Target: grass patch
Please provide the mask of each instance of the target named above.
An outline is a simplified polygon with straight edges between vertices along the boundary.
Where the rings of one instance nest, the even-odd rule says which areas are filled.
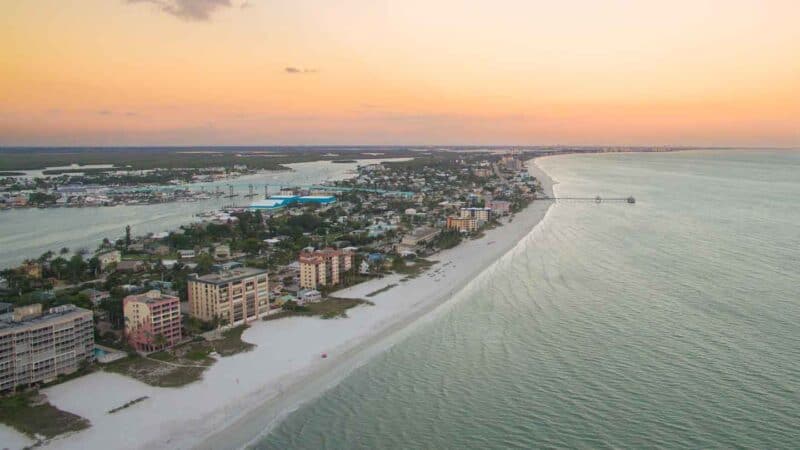
[[[366,297],[372,297],[377,295],[383,292],[385,292],[397,286],[397,284],[389,284],[389,285],[374,291],[367,294],[366,293]]]
[[[222,356],[231,356],[240,353],[250,351],[255,348],[254,344],[249,343],[242,341],[241,337],[244,331],[247,329],[247,325],[242,325],[223,331],[223,339],[215,340],[209,342],[215,351]]]
[[[365,300],[330,297],[324,301],[307,305],[306,305],[313,315],[319,315],[322,319],[341,318],[346,318],[347,316],[346,311],[349,309],[359,305],[365,304],[374,305],[373,303]]]
[[[137,354],[105,365],[106,370],[135,378],[149,385],[161,387],[178,387],[186,385],[201,379],[204,372],[217,361],[209,356],[213,351],[224,357],[252,350],[256,345],[241,341],[241,335],[248,326],[242,325],[223,331],[221,339],[209,341],[205,340],[193,341],[168,350],[153,353],[145,357]]]
[[[44,436],[49,439],[65,433],[83,430],[90,426],[90,422],[86,419],[71,413],[61,410],[46,402],[39,401],[37,393],[29,392],[0,398],[0,422],[9,426],[34,439],[39,435]]]
[[[149,358],[159,360],[157,361],[171,362],[175,362],[177,358],[173,355],[168,352],[169,351],[164,350],[164,351],[155,352],[148,355]]]
[[[162,351],[157,354],[152,355],[148,358],[138,355],[131,356],[105,365],[103,369],[131,377],[150,385],[160,387],[179,387],[200,380],[204,371],[215,361],[210,358],[200,361],[183,360],[176,358],[170,360]]]
[[[359,305],[373,305],[375,304],[367,300],[329,297],[327,299],[317,303],[306,304],[293,311],[285,311],[264,317],[263,320],[274,320],[286,317],[299,316],[308,316],[306,317],[318,316],[324,319],[343,318],[347,317],[347,310]]]
[[[418,258],[413,261],[413,264],[408,264],[398,265],[393,268],[395,272],[401,274],[406,275],[406,278],[411,279],[415,278],[421,274],[432,266],[438,262],[422,258]]]
[[[185,357],[189,360],[197,362],[198,361],[204,361],[209,355],[210,351],[207,349],[195,349],[188,352]]]

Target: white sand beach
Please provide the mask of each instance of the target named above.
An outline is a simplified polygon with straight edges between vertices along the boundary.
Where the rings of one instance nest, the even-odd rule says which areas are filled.
[[[417,278],[405,281],[395,275],[373,280],[335,293],[339,297],[361,298],[390,284],[398,285],[370,298],[374,306],[358,306],[348,311],[348,318],[331,320],[298,317],[255,323],[245,332],[243,339],[258,346],[252,351],[221,359],[205,373],[202,380],[180,388],[156,388],[118,374],[98,372],[44,390],[50,402],[59,408],[87,418],[92,425],[89,429],[50,441],[43,447],[53,449],[108,449],[241,448],[256,440],[302,403],[318,396],[352,371],[411,332],[413,325],[434,315],[435,311],[527,236],[546,215],[550,201],[533,202],[510,222],[487,232],[479,239],[467,241],[456,247],[432,256],[438,263]],[[8,427],[0,426],[0,448],[18,448],[33,442]],[[541,181],[546,193],[552,196],[552,181],[535,163],[528,162],[529,171]],[[150,398],[113,414],[107,411],[143,396]]]

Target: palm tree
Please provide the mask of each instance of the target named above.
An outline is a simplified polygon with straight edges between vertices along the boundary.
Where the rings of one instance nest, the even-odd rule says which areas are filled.
[[[39,262],[45,262],[50,260],[54,255],[55,254],[51,251],[49,250],[44,253],[38,258]]]
[[[163,334],[159,333],[154,336],[153,341],[154,346],[160,349],[162,349],[166,346],[168,342],[166,338]]]

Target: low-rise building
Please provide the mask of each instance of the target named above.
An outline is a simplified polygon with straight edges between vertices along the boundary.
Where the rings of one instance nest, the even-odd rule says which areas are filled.
[[[216,272],[220,272],[231,271],[231,270],[244,267],[243,263],[236,261],[229,261],[212,265],[212,271]]]
[[[284,295],[279,295],[274,297],[271,303],[275,306],[281,307],[285,304],[290,301],[296,301],[296,299],[293,295],[289,294],[282,294]]]
[[[13,304],[4,302],[0,302],[0,323],[5,322],[11,321],[13,317],[13,308],[14,310]]]
[[[195,257],[196,255],[195,250],[177,250],[178,257],[181,259],[190,259]]]
[[[214,259],[219,260],[229,259],[231,256],[230,246],[226,245],[217,245],[214,249],[214,253],[213,255]]]
[[[86,289],[81,291],[80,293],[86,295],[89,300],[92,304],[96,306],[100,304],[104,300],[110,298],[110,291],[103,291],[95,289],[91,289]]]
[[[305,289],[298,292],[297,300],[298,304],[302,305],[309,303],[315,303],[321,301],[322,299],[321,293],[319,291],[311,289]]]
[[[145,270],[146,268],[144,261],[140,260],[124,260],[116,263],[116,270],[120,272],[140,272]]]
[[[28,202],[28,196],[26,195],[17,195],[19,196],[12,197],[10,200],[11,205],[17,207],[22,207],[27,206]]]
[[[40,263],[33,261],[26,261],[22,266],[23,271],[29,278],[36,279],[42,279],[42,266]]]
[[[93,361],[94,336],[92,312],[72,305],[65,305],[49,309],[43,313],[40,303],[16,309],[11,315],[3,315],[3,319],[0,323],[0,391],[7,391],[19,386],[26,386],[55,380],[58,376],[72,373],[79,369],[83,363]]]
[[[191,315],[204,321],[211,322],[218,319],[229,325],[236,325],[256,320],[268,314],[270,309],[268,274],[266,270],[245,267],[202,276],[190,276],[188,283],[188,296]]]
[[[122,256],[120,251],[116,250],[100,253],[97,256],[100,266],[101,271],[108,271],[113,264],[117,264],[122,261]]]
[[[126,296],[123,300],[123,312],[125,320],[125,336],[129,344],[139,352],[150,352],[162,350],[173,346],[181,341],[181,325],[180,302],[178,297],[167,295],[158,290],[152,290],[142,294]]]
[[[401,243],[406,245],[413,246],[420,245],[431,241],[438,233],[440,231],[432,227],[426,227],[419,227],[413,230],[411,233],[407,234],[402,238]]]
[[[396,230],[398,225],[384,223],[383,221],[378,223],[374,224],[367,227],[367,235],[372,238],[380,237],[386,234],[387,232]]]
[[[165,245],[156,245],[151,248],[151,253],[155,255],[162,256],[168,255],[171,251],[169,247]]]

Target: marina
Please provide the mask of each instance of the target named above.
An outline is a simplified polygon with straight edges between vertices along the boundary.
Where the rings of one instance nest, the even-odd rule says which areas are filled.
[[[196,214],[228,208],[245,208],[249,203],[233,201],[218,194],[222,191],[219,183],[207,182],[190,185],[192,200],[149,203],[132,199],[130,203],[111,205],[105,207],[61,208],[14,208],[0,212],[0,267],[5,268],[22,262],[27,258],[34,258],[49,250],[55,251],[64,247],[76,251],[83,248],[93,250],[105,238],[116,239],[124,235],[124,227],[129,224],[136,234],[142,234],[168,231],[194,221]],[[325,161],[291,164],[292,171],[265,172],[254,175],[243,176],[229,182],[235,193],[248,193],[248,185],[295,186],[300,185],[311,186],[324,181],[341,180],[352,176],[358,164],[371,164],[383,161],[404,161],[408,158],[379,159],[359,160],[353,163],[343,163],[335,164]],[[181,187],[159,185],[158,189],[173,191]]]

